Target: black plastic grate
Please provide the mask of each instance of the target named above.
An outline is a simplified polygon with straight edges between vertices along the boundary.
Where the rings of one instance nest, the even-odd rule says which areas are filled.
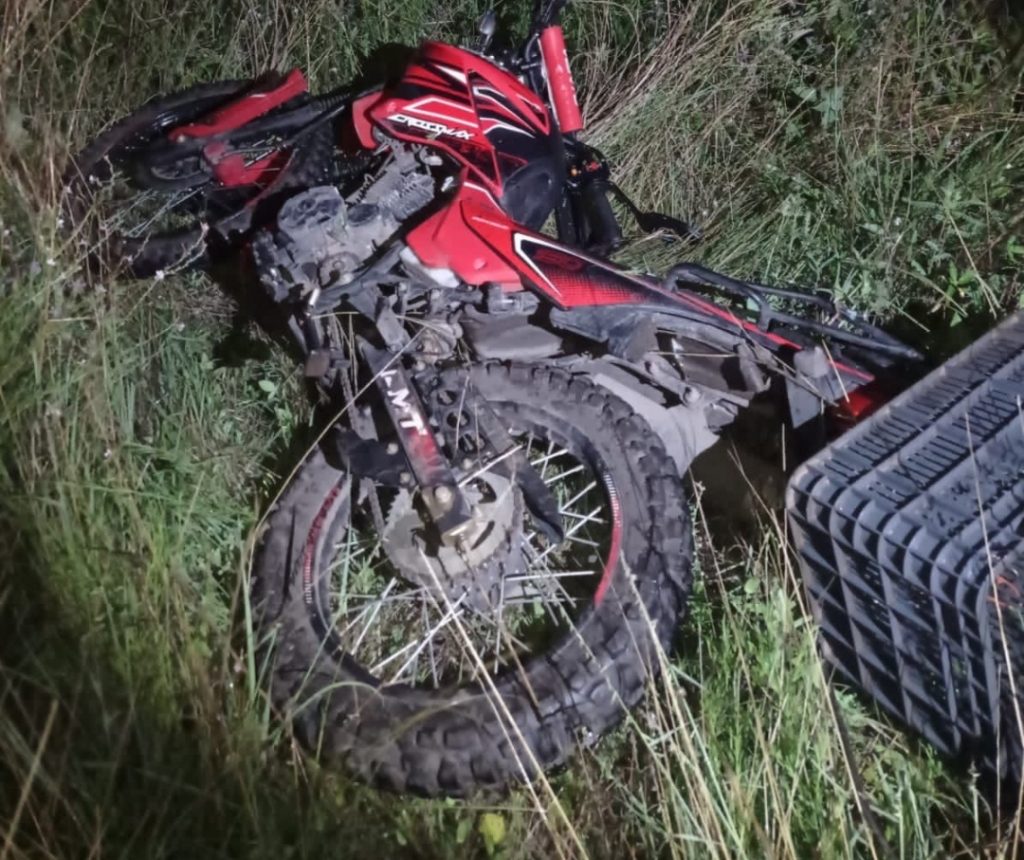
[[[860,688],[949,756],[974,758],[990,775],[1019,781],[1024,757],[1024,556],[1024,314],[1014,316],[797,469],[787,490],[787,510],[805,587],[818,627],[823,658],[848,682]]]

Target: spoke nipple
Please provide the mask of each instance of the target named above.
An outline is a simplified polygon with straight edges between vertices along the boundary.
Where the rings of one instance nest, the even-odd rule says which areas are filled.
[[[467,471],[471,469],[473,465],[473,460],[468,457],[461,459],[460,466],[462,469]]]
[[[412,477],[410,473],[406,471],[402,471],[399,475],[399,480],[400,484],[404,485],[408,485],[412,482]]]
[[[450,504],[454,497],[453,491],[449,487],[442,485],[434,489],[434,497],[438,503],[445,505]]]
[[[398,453],[399,449],[398,443],[394,442],[389,442],[386,447],[386,452],[390,455],[394,455]]]

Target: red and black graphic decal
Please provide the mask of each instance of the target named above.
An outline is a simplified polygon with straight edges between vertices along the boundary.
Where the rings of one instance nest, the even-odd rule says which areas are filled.
[[[649,308],[681,309],[715,319],[717,324],[742,329],[774,348],[784,347],[799,350],[801,346],[776,333],[763,331],[752,321],[740,319],[731,310],[686,290],[669,290],[652,280],[630,274],[607,262],[593,258],[542,235],[528,231],[509,218],[486,188],[464,179],[452,201],[412,230],[407,237],[408,245],[427,266],[451,269],[463,282],[478,286],[494,282],[511,291],[528,285],[557,307],[567,310],[586,307],[642,305]],[[836,369],[862,381],[871,375],[835,362]]]
[[[536,94],[510,74],[484,59],[466,51],[438,43],[426,43],[397,85],[368,110],[373,122],[397,139],[417,142],[443,151],[470,169],[473,178],[484,183],[490,192],[501,198],[505,180],[524,165],[550,155],[552,123],[546,107]]]
[[[477,114],[480,119],[483,133],[493,140],[505,133],[527,138],[546,137],[550,132],[550,124],[547,115],[515,94],[500,89],[494,83],[478,73],[470,72],[467,78]]]
[[[532,279],[564,308],[640,303],[657,304],[662,297],[653,287],[622,274],[606,265],[543,238],[516,232],[514,239],[515,251],[527,264],[534,275]]]

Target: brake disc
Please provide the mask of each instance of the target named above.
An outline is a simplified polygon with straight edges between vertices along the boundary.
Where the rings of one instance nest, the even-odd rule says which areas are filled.
[[[505,575],[524,568],[522,554],[523,508],[521,493],[511,480],[503,476],[488,472],[478,476],[461,489],[474,512],[473,522],[455,547],[442,543],[426,512],[409,490],[401,489],[390,505],[382,536],[385,553],[404,578],[452,601],[460,599],[478,609],[495,606],[500,597],[501,581]]]

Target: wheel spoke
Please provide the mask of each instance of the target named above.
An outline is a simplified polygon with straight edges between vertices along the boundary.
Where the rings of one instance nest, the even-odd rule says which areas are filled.
[[[597,486],[597,481],[592,481],[568,501],[563,504],[560,508],[560,513],[564,513],[571,508],[571,506],[581,499],[589,492]]]
[[[460,488],[464,487],[489,471],[495,466],[513,455],[522,449],[522,445],[516,445],[493,458],[466,477],[460,480],[458,484]]]
[[[541,604],[548,613],[554,623],[558,625],[559,621],[552,608],[552,604],[559,606],[562,602],[562,598],[568,598],[569,596],[548,565],[544,563],[543,554],[538,554],[532,543],[528,543],[525,549],[527,556],[533,556],[530,563],[541,566],[541,572],[536,574],[531,578],[533,585],[538,591],[541,597]],[[558,592],[561,592],[561,598],[558,597]]]
[[[412,656],[405,662],[392,678],[390,683],[395,683],[423,650],[443,629],[462,613],[460,607],[466,595],[462,595],[451,605],[438,623],[426,633],[425,637],[418,643],[414,640],[377,664],[371,671],[375,675],[379,674],[380,670],[408,650],[411,646],[416,646]]]
[[[550,461],[568,453],[567,449],[561,448],[552,454],[555,445],[553,440],[549,442],[548,449],[545,455],[530,462],[534,467],[541,466],[541,479],[545,477],[547,468]]]
[[[599,549],[602,545],[597,541],[577,536],[576,531],[574,530],[567,534],[565,539],[567,543],[583,546],[593,549]]]
[[[372,607],[372,611],[369,620],[363,627],[351,650],[354,653],[358,652],[360,646],[366,634],[372,625],[388,595],[397,582],[397,578],[392,578],[379,598],[371,603],[367,604],[367,608]],[[343,636],[355,622],[354,620],[341,634]],[[366,608],[364,608],[356,618],[361,617]]]
[[[565,540],[568,541],[585,525],[595,519],[596,515],[603,510],[603,506],[597,508],[586,516],[581,518],[568,529],[565,533]],[[553,545],[546,548],[540,555],[537,560],[541,561],[561,546],[559,545]],[[576,542],[581,543],[585,543],[583,539],[577,539]]]
[[[562,516],[577,520],[584,519],[588,521],[602,525],[606,525],[607,521],[605,519],[598,517],[590,517],[587,515],[581,514],[571,511],[563,510],[559,512]]]
[[[433,690],[509,669],[573,627],[580,610],[590,602],[600,569],[597,559],[607,544],[608,501],[594,468],[572,443],[563,443],[559,431],[534,424],[513,430],[511,447],[497,455],[483,443],[471,446],[473,402],[467,398],[460,410],[462,444],[453,447],[473,454],[458,484],[484,519],[479,534],[453,551],[429,539],[432,523],[410,496],[387,497],[383,527],[372,521],[369,496],[354,491],[349,530],[335,546],[331,580],[336,595],[337,625],[348,652],[383,683],[420,685]],[[565,526],[564,539],[554,545],[527,527],[529,520],[518,485],[500,465],[515,455],[523,456],[555,494]],[[518,563],[497,568],[501,555],[511,549]]]
[[[545,480],[545,484],[550,487],[554,486],[557,482],[562,481],[566,478],[581,472],[586,468],[582,463],[576,466],[563,472],[557,474]]]
[[[366,545],[360,545],[354,549],[358,543],[356,531],[349,528],[346,532],[345,549],[345,555],[342,570],[342,581],[340,587],[340,593],[339,608],[347,608],[349,600],[354,596],[349,593],[349,581],[353,561],[366,553]],[[332,571],[329,567],[327,576],[333,576]]]

